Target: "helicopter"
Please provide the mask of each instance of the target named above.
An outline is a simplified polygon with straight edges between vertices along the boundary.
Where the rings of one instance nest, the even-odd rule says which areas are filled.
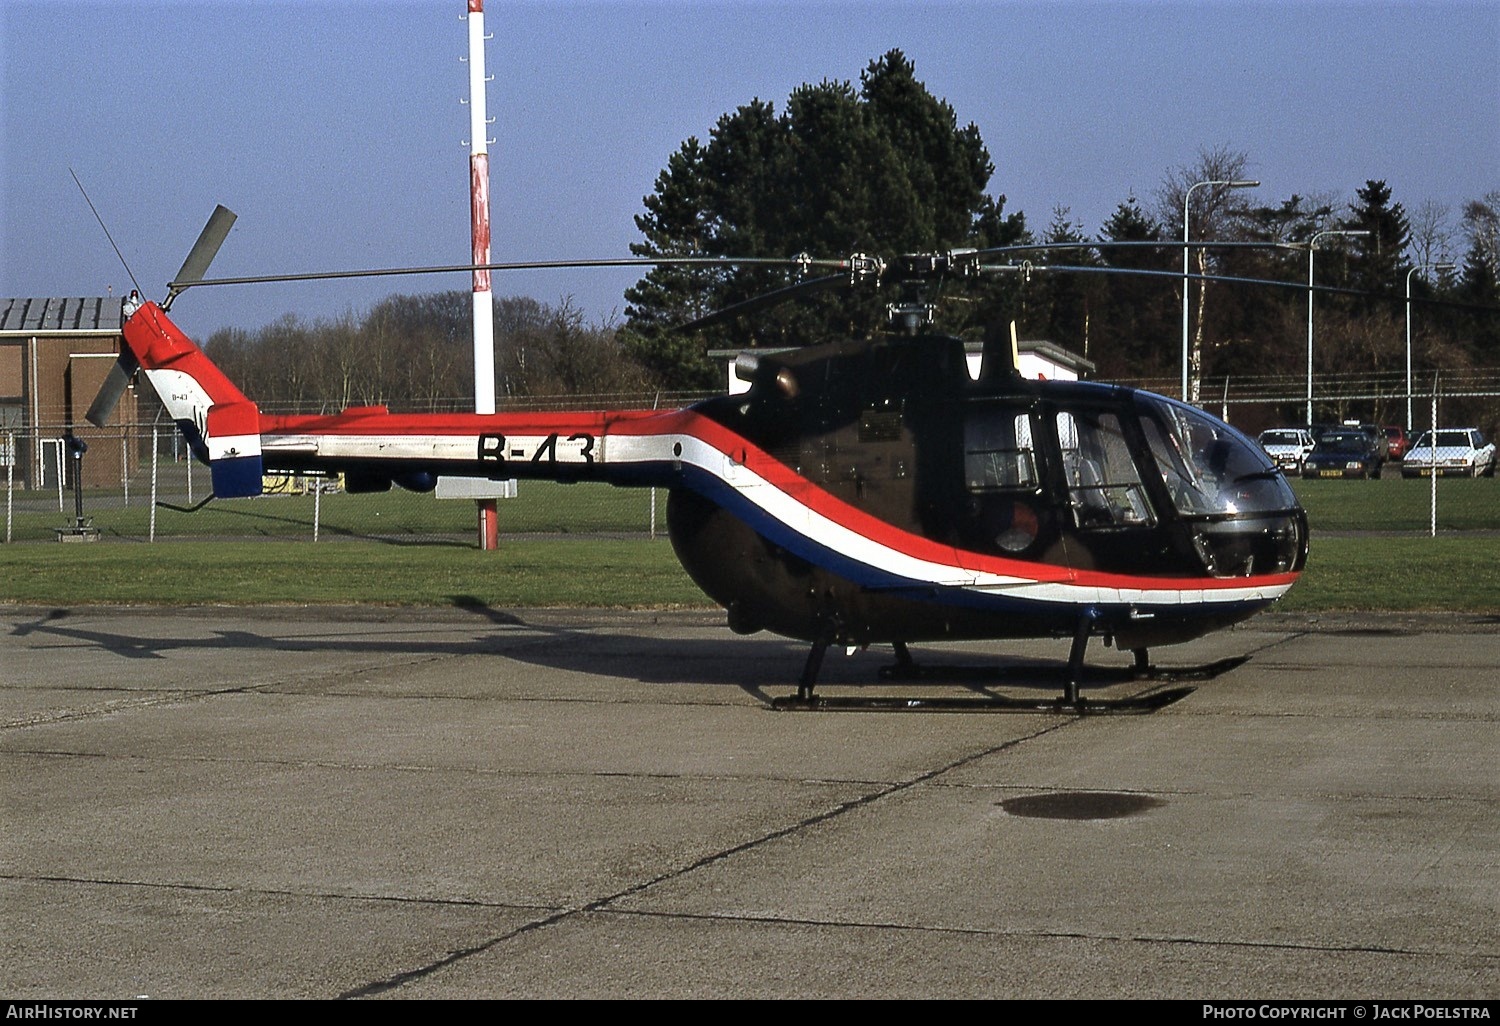
[[[1081,697],[1086,649],[1092,637],[1133,653],[1135,672],[1148,673],[1150,648],[1188,641],[1243,620],[1280,598],[1295,583],[1308,557],[1308,519],[1282,474],[1258,444],[1207,412],[1165,396],[1111,384],[1023,379],[1016,367],[1014,332],[986,336],[979,373],[970,375],[962,340],[930,330],[929,303],[892,303],[899,332],[833,341],[787,352],[744,352],[734,370],[749,389],[676,410],[471,414],[406,414],[359,406],[331,415],[274,415],[261,412],[168,317],[170,303],[185,287],[260,279],[202,279],[235,216],[220,207],[159,306],[133,293],[124,306],[121,356],[86,418],[102,424],[135,373],[144,373],[197,458],[211,467],[214,498],[258,496],[264,473],[342,473],[349,492],[434,489],[439,476],[589,482],[667,489],[667,532],[680,564],[741,634],[768,631],[810,644],[792,705],[817,707],[814,690],[827,648],[891,644],[900,670],[913,670],[910,643],[987,639],[1072,638],[1063,693],[1049,706],[1085,711],[1104,708]],[[901,257],[898,273],[907,282],[978,266],[974,251]],[[791,293],[888,272],[883,261],[856,257],[825,263],[836,272],[780,291]],[[712,315],[730,318],[766,304],[762,298]]]

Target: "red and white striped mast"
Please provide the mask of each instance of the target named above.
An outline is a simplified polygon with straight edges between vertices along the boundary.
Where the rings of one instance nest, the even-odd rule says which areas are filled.
[[[468,0],[468,58],[470,85],[471,143],[470,170],[472,263],[479,266],[490,263],[489,167],[486,136],[488,127],[485,84],[483,0]],[[473,275],[473,347],[475,378],[475,413],[492,414],[496,411],[494,361],[493,310],[491,275],[488,270],[474,270]],[[485,550],[498,550],[498,511],[496,498],[477,499],[479,546]]]

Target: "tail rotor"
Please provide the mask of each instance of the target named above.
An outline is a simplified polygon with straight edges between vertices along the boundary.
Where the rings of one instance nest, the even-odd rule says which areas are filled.
[[[218,205],[188,255],[177,275],[169,284],[168,294],[161,306],[162,311],[168,310],[178,294],[188,287],[202,279],[235,222],[237,215],[222,205]],[[137,357],[125,346],[85,415],[87,421],[97,427],[106,426],[125,391],[134,379],[140,367]],[[125,312],[127,319],[139,302],[134,292]]]

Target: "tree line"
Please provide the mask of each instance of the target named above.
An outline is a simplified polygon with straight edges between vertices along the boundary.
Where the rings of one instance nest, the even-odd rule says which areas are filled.
[[[1250,155],[1227,146],[1203,150],[1195,162],[1168,170],[1154,196],[1125,196],[1108,219],[1092,232],[1060,204],[1039,229],[989,189],[995,166],[977,128],[928,91],[899,49],[872,61],[858,80],[800,85],[781,108],[757,99],[721,117],[703,141],[690,137],[669,158],[635,220],[643,238],[631,250],[646,257],[842,257],[1068,242],[1081,248],[1035,256],[1036,271],[948,282],[915,298],[936,304],[938,330],[974,339],[1013,320],[1023,338],[1047,339],[1093,360],[1102,379],[1176,379],[1181,355],[1183,287],[1189,288],[1192,379],[1304,373],[1309,249],[1318,286],[1344,290],[1316,296],[1316,373],[1404,371],[1406,289],[1416,302],[1413,355],[1420,372],[1500,365],[1500,189],[1473,200],[1457,213],[1428,202],[1408,211],[1383,180],[1370,179],[1349,198],[1299,194],[1265,204],[1251,189],[1201,183],[1244,181]],[[590,324],[568,300],[552,306],[517,297],[496,300],[497,392],[512,397],[723,388],[723,365],[707,357],[710,350],[792,345],[883,331],[885,304],[902,297],[890,291],[830,290],[686,333],[681,324],[798,281],[786,268],[662,266],[627,289],[624,323]],[[209,338],[208,352],[255,397],[273,403],[388,404],[427,409],[455,399],[455,385],[470,374],[470,292],[390,297],[363,315],[307,324],[290,315],[258,331],[224,330]],[[1261,244],[1262,248],[1192,250],[1193,273],[1303,283],[1300,289],[1182,280],[1184,200],[1192,240]],[[1108,270],[1169,272],[1166,278],[1092,273]],[[1358,415],[1390,420],[1389,410],[1363,410]],[[1074,265],[1076,272],[1048,272],[1046,263]],[[1161,248],[1119,247],[1114,243],[1161,243]]]
[[[254,332],[231,327],[214,332],[204,344],[207,355],[265,409],[307,410],[382,405],[405,411],[472,410],[472,349],[473,293],[464,289],[436,293],[388,296],[360,317],[353,314],[308,323],[290,313]],[[552,306],[525,296],[494,299],[497,395],[503,398],[606,396],[645,393],[659,387],[624,348],[620,331],[613,325],[590,324],[569,299]]]

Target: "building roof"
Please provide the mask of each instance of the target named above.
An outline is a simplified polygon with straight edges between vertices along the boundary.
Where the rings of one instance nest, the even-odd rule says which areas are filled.
[[[0,335],[70,334],[93,333],[119,334],[121,325],[122,297],[62,297],[58,298],[0,298]]]
[[[1016,344],[1020,353],[1030,353],[1049,360],[1082,375],[1093,372],[1097,366],[1094,362],[1054,343],[1046,340],[1021,340]]]

